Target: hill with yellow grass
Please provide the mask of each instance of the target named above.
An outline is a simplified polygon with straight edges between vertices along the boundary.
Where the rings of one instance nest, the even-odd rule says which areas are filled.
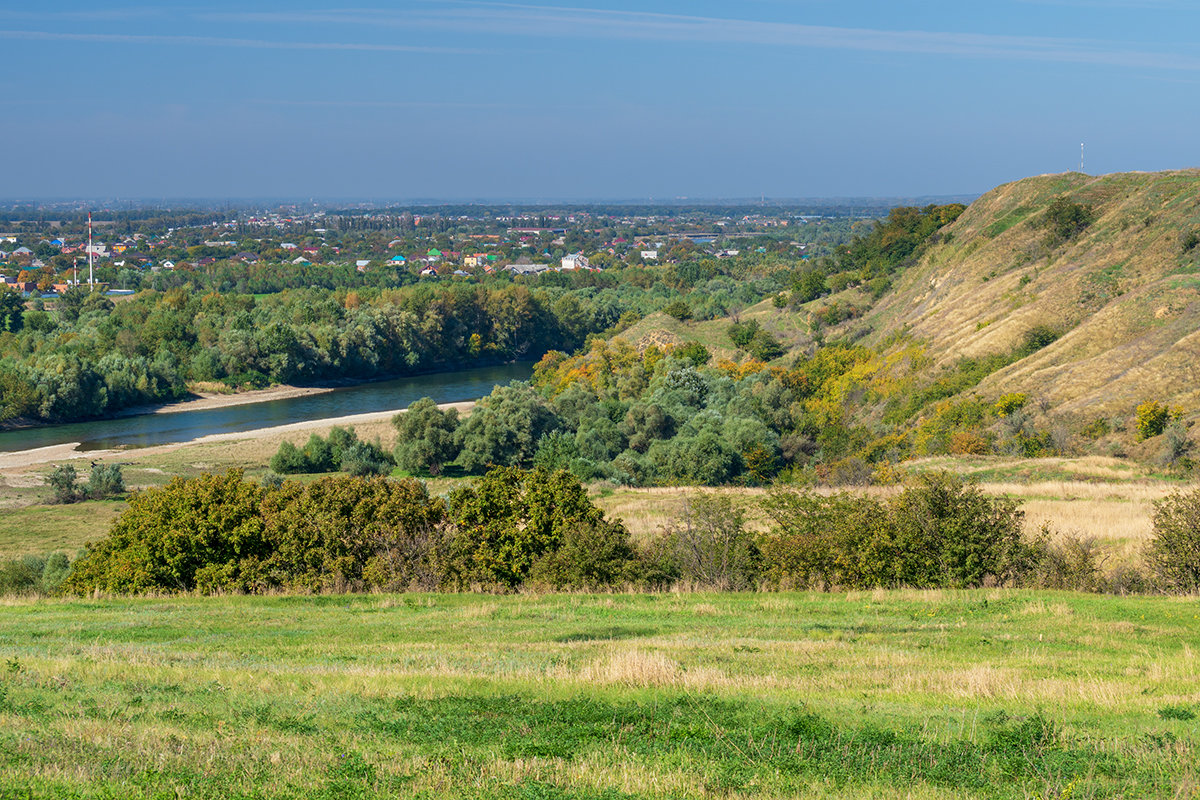
[[[1200,169],[1157,173],[1127,173],[1093,177],[1076,173],[1040,176],[1000,186],[978,199],[958,219],[941,230],[933,245],[853,327],[871,343],[881,344],[903,332],[921,342],[935,367],[1015,349],[1027,331],[1044,325],[1060,335],[1053,343],[989,375],[975,388],[980,397],[1022,391],[1061,413],[1127,413],[1142,401],[1153,400],[1194,413],[1200,409],[1200,195]],[[1048,219],[1055,202],[1084,209],[1087,217],[1080,229],[1060,237]]]

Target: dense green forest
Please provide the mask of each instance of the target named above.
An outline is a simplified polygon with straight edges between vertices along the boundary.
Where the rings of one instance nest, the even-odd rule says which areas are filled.
[[[163,291],[148,290],[116,302],[98,293],[70,290],[50,308],[0,308],[8,323],[0,335],[0,420],[21,418],[55,422],[106,415],[131,406],[182,397],[194,383],[219,382],[235,387],[345,379],[365,379],[517,359],[535,359],[551,349],[571,351],[583,345],[589,335],[612,333],[684,293],[695,293],[698,313],[718,316],[771,294],[785,284],[791,265],[765,262],[734,265],[712,260],[655,270],[629,269],[571,275],[555,273],[516,281],[506,275],[479,282],[431,282],[396,288],[301,288],[265,295],[202,291],[188,284]]]

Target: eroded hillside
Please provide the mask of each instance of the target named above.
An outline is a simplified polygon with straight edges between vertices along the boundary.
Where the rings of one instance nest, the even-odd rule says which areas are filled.
[[[877,344],[905,329],[923,343],[936,364],[948,365],[961,359],[1012,351],[1029,329],[1045,325],[1061,335],[1052,344],[990,375],[976,388],[981,397],[1016,391],[1046,400],[1058,413],[1127,413],[1140,402],[1153,399],[1195,413],[1200,406],[1200,250],[1195,232],[1200,230],[1200,169],[1158,173],[1132,173],[1093,177],[1075,173],[1035,177],[1000,186],[972,204],[863,319]],[[1059,238],[1047,221],[1048,208],[1059,198],[1090,212],[1090,220],[1081,230]]]

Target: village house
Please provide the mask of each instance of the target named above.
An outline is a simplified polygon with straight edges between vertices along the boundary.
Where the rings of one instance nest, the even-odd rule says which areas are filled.
[[[560,269],[564,270],[591,269],[590,264],[588,259],[580,253],[575,253],[567,256],[562,259]]]

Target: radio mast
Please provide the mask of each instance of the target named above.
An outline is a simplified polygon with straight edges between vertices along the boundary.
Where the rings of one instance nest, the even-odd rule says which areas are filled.
[[[88,213],[88,251],[89,273],[89,289],[93,288],[93,268],[94,252],[92,242],[92,218],[90,210]]]

